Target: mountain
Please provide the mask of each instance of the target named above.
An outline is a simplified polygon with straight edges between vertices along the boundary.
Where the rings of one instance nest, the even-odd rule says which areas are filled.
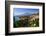
[[[30,20],[34,20],[38,18],[39,18],[39,13],[29,14],[31,13],[23,13],[25,14],[15,16],[15,21],[21,20],[20,19],[19,17],[25,16],[26,18],[28,15]]]
[[[19,17],[22,16],[30,16],[34,14],[38,14],[36,13],[23,13],[25,14],[17,15],[15,15]]]

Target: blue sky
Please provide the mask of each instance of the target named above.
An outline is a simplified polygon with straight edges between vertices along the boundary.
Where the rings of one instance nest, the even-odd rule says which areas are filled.
[[[38,13],[39,9],[35,9],[29,8],[14,8],[13,11],[13,16],[21,15],[25,13],[30,13],[31,14]]]

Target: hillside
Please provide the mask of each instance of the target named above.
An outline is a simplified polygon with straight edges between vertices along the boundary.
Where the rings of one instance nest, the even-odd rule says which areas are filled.
[[[15,25],[14,27],[37,27],[39,26],[39,13],[35,13],[37,14],[33,14],[30,16],[19,16],[19,18],[20,20],[14,22],[14,26]]]

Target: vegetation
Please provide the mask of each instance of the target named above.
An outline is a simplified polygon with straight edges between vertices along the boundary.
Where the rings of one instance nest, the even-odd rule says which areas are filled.
[[[39,27],[39,19],[31,20],[33,21],[28,21],[28,19],[22,20],[15,21],[15,17],[13,18],[14,20],[13,19],[14,23],[14,27]]]
[[[28,23],[30,24],[27,26],[34,27],[38,27],[39,25],[39,19],[36,19],[34,20]]]

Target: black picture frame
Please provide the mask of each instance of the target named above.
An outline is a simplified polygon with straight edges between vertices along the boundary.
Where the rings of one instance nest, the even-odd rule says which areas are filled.
[[[18,35],[22,34],[20,35],[25,34],[36,34],[41,33],[45,33],[45,3],[37,2],[28,2],[16,1],[5,1],[5,34],[8,35]],[[22,3],[33,4],[39,5],[43,5],[42,12],[43,10],[43,16],[42,14],[43,18],[42,16],[43,20],[42,23],[43,21],[43,28],[42,26],[43,30],[42,31],[38,31],[30,32],[21,32],[15,33],[17,32],[11,33],[9,33],[9,13],[10,15],[9,10],[10,12],[9,7],[10,4],[15,4],[16,3]]]

